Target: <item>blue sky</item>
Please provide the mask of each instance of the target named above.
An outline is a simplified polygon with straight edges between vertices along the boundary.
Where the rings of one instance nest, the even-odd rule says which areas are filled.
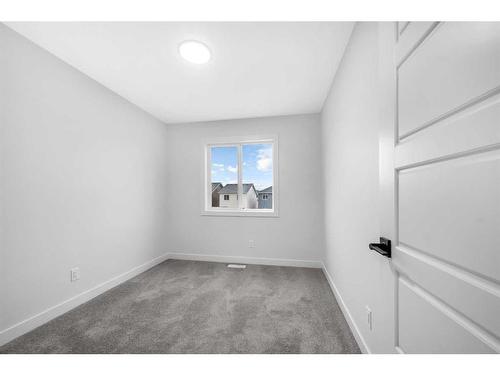
[[[243,166],[243,183],[253,183],[259,191],[272,185],[272,145],[268,144],[248,144],[242,146]],[[212,182],[220,182],[224,184],[233,183],[237,183],[237,147],[212,147],[212,152],[211,156],[212,162]]]

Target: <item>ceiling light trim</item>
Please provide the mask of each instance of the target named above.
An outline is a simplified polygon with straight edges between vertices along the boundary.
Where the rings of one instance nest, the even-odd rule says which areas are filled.
[[[178,51],[181,57],[185,60],[193,64],[202,65],[208,63],[212,58],[212,54],[210,48],[204,43],[200,41],[196,40],[183,40],[178,46]]]

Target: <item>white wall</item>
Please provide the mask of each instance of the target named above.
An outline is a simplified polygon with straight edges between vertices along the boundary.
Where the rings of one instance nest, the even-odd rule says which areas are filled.
[[[0,24],[0,175],[1,179],[0,250],[0,332],[36,314],[165,253],[167,196],[167,134],[165,125],[4,26]],[[81,281],[70,283],[70,267],[80,266]]]
[[[379,189],[378,148],[379,94],[377,86],[378,72],[378,42],[377,23],[357,23],[323,109],[321,120],[324,181],[326,249],[324,259],[326,267],[362,338],[372,352],[393,352],[394,318],[393,279],[388,260],[368,250],[368,243],[379,241]],[[366,306],[370,307],[373,313],[373,331],[369,330],[367,323]]]
[[[168,127],[170,173],[171,187],[175,192],[182,191],[185,196],[182,200],[174,199],[170,200],[169,212],[173,213],[170,224],[172,233],[168,243],[168,250],[172,252],[211,255],[308,260],[321,260],[324,234],[322,224],[322,196],[320,158],[320,124],[318,115],[303,115],[299,116],[274,117],[240,120],[170,125]],[[277,134],[279,138],[279,209],[280,217],[226,217],[202,216],[203,201],[203,189],[204,153],[203,140],[207,138],[255,135],[264,135]],[[248,248],[248,240],[255,240],[255,248]],[[222,237],[221,230],[226,234]]]

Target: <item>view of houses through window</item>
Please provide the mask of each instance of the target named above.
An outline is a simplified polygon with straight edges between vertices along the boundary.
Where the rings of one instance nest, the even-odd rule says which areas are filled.
[[[239,210],[260,209],[273,209],[273,143],[243,143],[245,144],[222,146],[209,146],[210,157],[211,207]],[[238,180],[241,180],[241,192],[238,188]],[[237,169],[241,164],[241,172]]]

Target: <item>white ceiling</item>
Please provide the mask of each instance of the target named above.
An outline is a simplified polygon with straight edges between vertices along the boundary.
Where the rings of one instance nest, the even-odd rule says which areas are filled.
[[[55,23],[9,22],[8,26],[164,122],[178,122],[201,121],[310,113],[317,113],[321,110],[354,24],[344,22],[262,23],[120,22],[89,22]],[[197,65],[186,62],[178,55],[178,44],[185,40],[199,40],[206,44],[212,52],[212,58],[206,65]]]

